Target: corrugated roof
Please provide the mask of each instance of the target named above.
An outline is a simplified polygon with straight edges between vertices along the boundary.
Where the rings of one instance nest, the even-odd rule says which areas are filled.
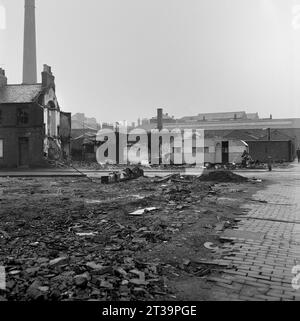
[[[8,85],[1,88],[0,89],[0,103],[6,104],[17,103],[29,103],[33,101],[40,93],[42,89],[42,84],[37,84],[33,85]]]

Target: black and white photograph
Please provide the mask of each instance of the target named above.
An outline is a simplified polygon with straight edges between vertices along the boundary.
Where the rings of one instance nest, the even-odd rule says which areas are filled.
[[[253,301],[300,301],[300,0],[4,0],[0,1],[0,307],[16,302],[37,303],[72,302],[98,304],[97,316],[133,319],[139,317],[199,317],[199,307],[206,302]]]

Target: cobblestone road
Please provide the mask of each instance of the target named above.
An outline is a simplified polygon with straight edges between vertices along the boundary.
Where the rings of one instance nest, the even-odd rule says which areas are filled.
[[[300,301],[300,290],[293,289],[292,280],[299,274],[298,284],[300,284],[300,268],[293,274],[291,269],[300,264],[300,169],[299,164],[294,164],[291,170],[255,174],[256,177],[269,180],[271,184],[265,189],[260,191],[253,196],[253,200],[243,206],[250,211],[239,219],[236,229],[226,231],[223,235],[224,239],[233,243],[225,243],[224,247],[232,250],[229,255],[223,258],[224,262],[233,268],[226,269],[219,275],[211,277],[207,280],[212,286],[212,299],[217,300],[253,300],[284,301],[288,300]]]

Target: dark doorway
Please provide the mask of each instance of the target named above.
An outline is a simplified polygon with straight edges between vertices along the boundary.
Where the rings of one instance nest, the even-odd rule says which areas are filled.
[[[29,139],[27,138],[19,138],[19,166],[22,167],[28,167],[29,165]]]
[[[229,163],[229,142],[222,142],[222,163],[225,164]]]

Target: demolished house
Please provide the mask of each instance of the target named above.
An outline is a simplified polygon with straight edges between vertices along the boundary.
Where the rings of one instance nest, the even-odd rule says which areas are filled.
[[[44,69],[42,73],[42,83],[28,84],[8,85],[4,70],[0,68],[0,167],[5,168],[9,167],[13,168],[22,167],[42,167],[46,165],[48,160],[61,160],[69,157],[70,153],[71,119],[71,114],[62,112],[58,103],[55,91],[55,78],[52,73],[51,67],[44,65]]]

